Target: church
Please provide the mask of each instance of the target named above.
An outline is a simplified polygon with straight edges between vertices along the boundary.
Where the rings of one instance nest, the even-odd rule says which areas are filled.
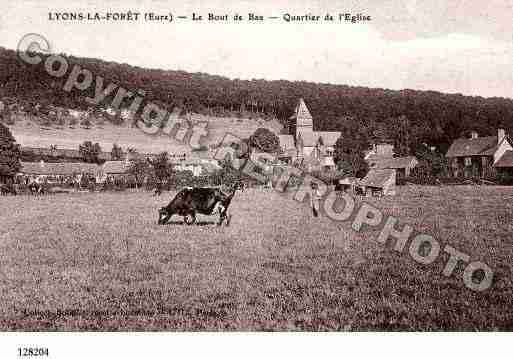
[[[303,99],[300,99],[290,119],[289,134],[283,135],[279,135],[280,144],[282,151],[281,159],[286,161],[303,165],[308,171],[327,170],[335,170],[335,165],[333,157],[335,143],[341,135],[341,132],[327,131],[315,131],[313,118]]]

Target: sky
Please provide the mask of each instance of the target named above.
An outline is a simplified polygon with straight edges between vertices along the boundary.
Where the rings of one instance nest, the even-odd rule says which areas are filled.
[[[42,34],[51,44],[52,52],[97,58],[144,67],[207,73],[242,79],[262,78],[271,80],[286,79],[382,88],[431,90],[469,95],[513,97],[513,1],[445,0],[419,1],[415,0],[279,1],[136,1],[16,0],[3,4],[0,16],[0,46],[14,49],[26,33]],[[48,12],[125,12],[129,10],[189,16],[187,20],[160,23],[144,22],[97,22],[49,21]],[[308,13],[321,16],[342,13],[371,15],[371,21],[354,24],[342,22],[313,22],[287,23],[282,18],[284,14],[303,15]],[[230,20],[226,23],[193,22],[190,18],[194,11],[205,16],[209,13],[232,16],[236,13],[247,17],[248,12],[279,19],[267,19],[264,23],[236,22]]]

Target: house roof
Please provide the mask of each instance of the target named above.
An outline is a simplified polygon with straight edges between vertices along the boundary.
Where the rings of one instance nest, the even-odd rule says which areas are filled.
[[[469,139],[456,139],[451,145],[447,152],[446,157],[454,157],[477,156],[479,155],[484,156],[489,156],[493,155],[498,144],[498,136],[488,136],[486,137],[480,137]]]
[[[494,167],[513,167],[513,151],[509,150],[502,155],[502,156],[494,165]]]
[[[359,182],[358,178],[354,177],[346,177],[339,180],[339,184],[349,185],[356,184]]]
[[[55,149],[53,150],[49,148],[42,148],[23,146],[20,151],[27,153],[28,152],[38,155],[50,156],[54,157],[77,158],[81,158],[82,156],[78,150],[68,149]]]
[[[360,184],[366,186],[379,188],[383,188],[386,182],[391,179],[391,177],[395,176],[395,170],[391,169],[371,169],[367,174],[360,182]]]
[[[282,153],[278,154],[278,158],[296,157],[296,149],[294,148],[283,151]]]
[[[32,147],[28,146],[22,146],[20,151],[27,153],[29,152],[38,155],[42,155],[55,157],[74,158],[83,158],[78,149],[68,149],[58,148],[53,150],[49,148]],[[130,158],[137,158],[141,159],[154,157],[157,154],[147,153],[132,153],[128,154],[125,152],[123,152],[123,156],[129,155]],[[98,156],[99,159],[108,161],[112,158],[111,152],[100,152]]]
[[[321,162],[316,158],[312,156],[308,156],[303,159],[303,165],[305,166],[316,167],[321,166]]]
[[[106,174],[124,174],[128,172],[130,168],[130,162],[122,161],[106,161],[101,168],[102,168],[102,171]]]
[[[389,157],[371,156],[368,160],[370,166],[374,169],[400,169],[405,168],[412,167],[418,164],[418,160],[414,156],[398,157]]]
[[[68,162],[56,163],[27,162],[21,162],[21,166],[20,173],[31,175],[71,175],[81,173],[88,173],[95,174],[99,171],[99,166],[95,164],[85,163],[72,163]]]
[[[300,134],[303,145],[309,147],[313,147],[319,142],[319,138],[322,138],[323,144],[327,146],[333,147],[340,136],[340,132],[330,131],[301,131]]]
[[[184,168],[189,166],[196,167],[200,167],[207,172],[211,173],[216,171],[220,169],[221,167],[218,161],[214,159],[193,158],[189,158],[181,161],[175,162],[177,161],[170,161],[171,164],[172,162],[175,166]]]

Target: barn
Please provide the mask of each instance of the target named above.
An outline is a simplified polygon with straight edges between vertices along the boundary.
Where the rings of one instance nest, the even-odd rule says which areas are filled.
[[[412,171],[419,163],[416,157],[412,156],[396,157],[394,154],[394,145],[387,143],[381,143],[379,144],[374,144],[372,150],[368,151],[365,157],[370,169],[392,169],[396,170],[396,175],[400,178],[409,177]]]
[[[127,176],[130,170],[131,162],[127,161],[106,161],[101,167],[101,171],[103,175],[105,175],[113,177],[122,177]]]
[[[384,158],[379,159],[369,160],[369,165],[370,169],[392,169],[396,170],[397,177],[402,178],[409,177],[412,171],[418,164],[418,160],[413,156],[408,156],[404,157],[400,157]]]

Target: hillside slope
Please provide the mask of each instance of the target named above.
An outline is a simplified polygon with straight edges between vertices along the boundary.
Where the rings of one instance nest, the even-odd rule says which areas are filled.
[[[175,154],[190,153],[191,149],[189,145],[182,143],[163,133],[151,135],[145,133],[137,127],[131,127],[117,126],[109,123],[105,123],[86,129],[79,126],[72,129],[67,126],[40,126],[31,120],[19,121],[12,125],[8,126],[19,144],[28,147],[45,147],[56,146],[63,149],[78,149],[79,144],[87,140],[100,143],[103,151],[110,151],[114,143],[119,144],[125,151],[129,146],[134,148],[141,153],[157,153],[165,151]],[[243,138],[248,138],[258,127],[265,127],[276,133],[280,132],[282,127],[277,120],[262,120],[210,117],[192,113],[191,118],[195,123],[206,122],[208,135],[202,142],[205,146],[211,146],[220,142],[227,133]]]

